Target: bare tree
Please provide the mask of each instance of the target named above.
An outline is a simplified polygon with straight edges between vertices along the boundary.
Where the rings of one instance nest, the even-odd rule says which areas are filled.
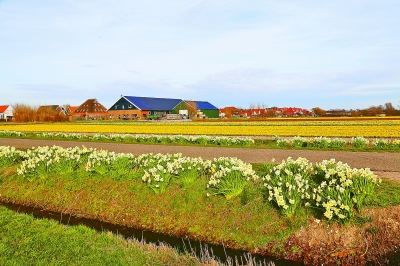
[[[189,117],[192,118],[196,116],[198,112],[197,105],[195,101],[186,101],[186,109],[187,107]]]
[[[325,110],[320,108],[321,107],[314,107],[316,108],[312,108],[312,110],[316,116],[317,115],[318,117],[322,117],[326,115],[326,111]]]
[[[392,116],[396,114],[396,110],[393,106],[392,103],[389,102],[385,104],[385,115],[388,116]]]
[[[17,103],[12,106],[13,108],[13,118],[15,122],[34,122],[36,118],[37,107],[33,107],[26,104],[21,103]]]

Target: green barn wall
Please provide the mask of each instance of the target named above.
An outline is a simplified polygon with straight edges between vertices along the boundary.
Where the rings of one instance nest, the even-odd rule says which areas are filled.
[[[216,110],[201,110],[205,116],[206,115],[209,118],[219,118],[219,111],[218,109]]]

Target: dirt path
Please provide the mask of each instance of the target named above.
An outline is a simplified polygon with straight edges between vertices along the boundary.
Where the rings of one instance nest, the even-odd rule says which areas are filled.
[[[117,143],[83,142],[75,141],[44,140],[0,138],[0,146],[14,146],[18,148],[29,148],[41,146],[51,146],[55,145],[63,147],[68,147],[83,146],[89,147],[122,153],[131,153],[137,155],[147,153],[168,153],[172,154],[177,153],[181,153],[185,156],[192,157],[201,157],[204,159],[211,159],[221,157],[236,157],[246,162],[255,163],[269,162],[273,159],[279,162],[290,157],[295,159],[299,157],[304,157],[313,162],[318,162],[327,159],[335,158],[337,161],[341,161],[354,168],[369,168],[381,177],[388,178],[400,181],[400,153],[376,152],[357,152],[335,151],[297,150],[264,149],[242,148],[208,147],[182,146],[154,145]]]

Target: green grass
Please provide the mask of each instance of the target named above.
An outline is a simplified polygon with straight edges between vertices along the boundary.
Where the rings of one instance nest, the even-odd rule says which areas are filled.
[[[366,203],[368,206],[381,207],[400,205],[400,182],[398,182],[390,180],[383,180],[381,184],[377,187],[376,188],[376,195]]]
[[[127,240],[107,232],[100,233],[81,225],[79,226],[67,226],[59,224],[57,221],[46,219],[36,219],[30,215],[17,213],[0,206],[0,265],[120,265],[200,265],[200,262],[195,258],[188,255],[180,255],[174,250],[170,248],[159,248],[152,245],[141,243],[135,240]]]

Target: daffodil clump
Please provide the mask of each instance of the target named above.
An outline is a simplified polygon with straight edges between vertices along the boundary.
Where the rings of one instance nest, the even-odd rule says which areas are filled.
[[[21,155],[21,151],[15,149],[17,148],[13,147],[5,146],[0,146],[0,165],[3,167],[8,167],[17,163],[20,159]]]
[[[279,164],[268,169],[268,173],[263,177],[264,185],[267,189],[268,193],[268,200],[276,203],[281,213],[287,216],[292,216],[295,212],[296,208],[311,197],[310,193],[310,180],[313,167],[311,163],[306,159],[301,157],[295,160],[289,157],[287,160],[284,160]]]
[[[244,162],[236,158],[220,157],[222,158],[215,159],[209,162],[208,170],[210,174],[210,177],[207,185],[208,191],[207,195],[223,195],[226,199],[230,199],[242,193],[242,192],[245,187],[251,180],[255,180],[259,179],[259,177],[252,168],[252,165]]]
[[[188,186],[194,183],[198,179],[202,177],[206,176],[206,162],[201,158],[180,157],[175,160],[173,168],[175,169],[175,173],[176,177],[175,179],[178,184],[182,187]]]
[[[26,136],[26,134],[22,132],[9,130],[0,130],[0,136],[13,137],[22,137]]]
[[[176,168],[176,162],[178,158],[181,158],[181,154],[170,155],[170,154],[165,155],[161,154],[154,155],[151,154],[147,155],[142,155],[136,162],[139,168],[144,168],[144,174],[141,179],[148,184],[147,185],[157,194],[164,192],[166,188],[169,184],[172,177],[178,174],[178,170]]]
[[[320,209],[323,208],[323,214],[328,220],[337,219],[344,222],[354,216],[354,213],[351,189],[352,183],[352,169],[346,164],[340,162],[336,163],[334,159],[327,161],[325,160],[320,163],[317,163],[315,167],[315,180],[316,186],[313,190],[312,199],[312,205]]]
[[[372,141],[372,145],[380,149],[389,149],[393,147],[400,148],[400,140],[398,139],[376,139]]]
[[[65,149],[57,146],[50,147],[47,146],[41,147],[29,149],[21,153],[22,162],[17,169],[17,175],[24,175],[29,181],[38,178],[45,179],[49,173],[56,172],[61,175],[74,172],[82,162],[82,160],[86,155],[92,151],[92,149],[82,148],[77,147]]]
[[[375,186],[382,181],[369,169],[355,169],[342,162],[337,162],[333,159],[320,162],[313,165],[307,159],[299,157],[296,161],[289,157],[288,159],[277,165],[268,167],[266,175],[262,178],[267,191],[268,200],[274,203],[283,215],[292,216],[300,205],[320,210],[325,218],[343,223],[347,222],[354,216],[354,212],[361,209],[366,199],[373,196],[375,192]]]
[[[359,211],[364,201],[364,200],[374,195],[374,187],[382,181],[369,169],[355,169],[350,167],[346,164],[341,162],[337,162],[333,159],[329,160],[325,160],[315,165],[314,170],[314,179],[316,186],[313,190],[312,197],[313,200],[311,204],[318,208],[323,208],[323,215],[330,220],[337,220],[340,222],[346,222],[354,216],[355,206]]]
[[[79,140],[86,139],[86,136],[82,134],[78,133],[60,133],[46,132],[42,132],[40,133],[36,133],[35,136],[42,139],[47,139],[58,138],[72,140]]]
[[[134,156],[131,154],[129,154],[110,152],[106,150],[97,150],[95,149],[89,154],[87,162],[85,167],[86,171],[103,175],[108,175],[113,178],[117,180],[128,178],[132,170],[133,166]]]
[[[357,207],[358,210],[361,210],[361,208],[364,204],[365,200],[371,198],[375,193],[375,186],[383,181],[375,175],[368,167],[364,169],[353,169],[352,177],[353,181],[352,189],[353,197],[353,201]]]
[[[344,146],[349,143],[343,138],[335,138],[321,137],[323,136],[309,138],[297,136],[290,138],[281,139],[279,136],[275,136],[273,140],[276,142],[277,146],[284,147],[303,147],[326,148],[337,148],[344,147]]]
[[[367,138],[360,136],[356,137],[353,137],[350,142],[354,147],[359,148],[364,148],[368,146],[369,142],[369,140]]]

